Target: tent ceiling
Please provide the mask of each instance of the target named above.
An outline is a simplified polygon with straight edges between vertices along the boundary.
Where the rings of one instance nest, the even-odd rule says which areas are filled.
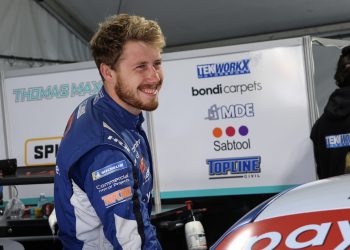
[[[348,33],[350,29],[350,0],[344,0],[331,1],[327,0],[295,0],[291,1],[269,0],[250,0],[246,1],[238,0],[194,0],[190,1],[186,0],[107,0],[37,0],[37,2],[49,9],[73,28],[87,41],[95,31],[99,22],[103,21],[107,16],[117,13],[126,13],[139,15],[158,20],[167,38],[167,46],[170,47],[229,39],[240,39],[244,38],[243,42],[249,42],[254,37],[260,36],[260,40],[264,40],[302,35],[339,34]]]

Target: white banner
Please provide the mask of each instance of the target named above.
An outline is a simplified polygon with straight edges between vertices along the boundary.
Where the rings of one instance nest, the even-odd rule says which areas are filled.
[[[70,115],[78,104],[84,99],[91,95],[96,94],[102,85],[102,80],[93,62],[72,64],[6,72],[3,84],[7,142],[9,158],[16,158],[18,166],[31,166],[54,165],[56,161],[56,154],[67,122]],[[53,184],[43,184],[41,185],[33,185],[17,186],[20,198],[33,197],[38,197],[41,192],[45,193],[49,196],[53,195]]]
[[[91,95],[97,93],[102,85],[102,81],[95,66],[94,68],[88,69],[75,70],[63,72],[14,77],[5,79],[4,84],[5,104],[8,140],[9,144],[9,158],[16,158],[19,166],[34,166],[55,164],[57,150],[67,121],[74,108],[84,99]]]
[[[293,46],[279,46],[271,48],[239,51],[220,53],[208,56],[204,55],[190,58],[169,60],[164,63],[166,77],[160,98],[160,106],[153,114],[161,195],[162,198],[171,198],[239,194],[278,192],[291,186],[316,179],[312,147],[309,137],[310,130],[309,109],[303,48],[302,44]]]
[[[156,168],[158,172],[161,198],[169,198],[278,192],[292,186],[316,179],[312,147],[309,137],[310,128],[305,61],[301,38],[279,41],[174,53],[164,54],[165,82],[161,91],[159,108],[153,114],[153,135],[150,139],[154,143]],[[19,166],[55,164],[56,153],[68,118],[75,107],[84,99],[98,91],[103,83],[93,62],[85,64],[70,64],[56,68],[50,67],[34,70],[11,72],[4,75],[3,88],[9,158],[16,158]]]

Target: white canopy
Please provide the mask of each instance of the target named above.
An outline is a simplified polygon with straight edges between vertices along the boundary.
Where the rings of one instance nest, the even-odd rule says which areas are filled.
[[[0,11],[0,71],[16,68],[25,68],[50,64],[55,63],[65,63],[91,60],[88,44],[71,30],[62,24],[45,10],[36,2],[31,0],[2,0]]]

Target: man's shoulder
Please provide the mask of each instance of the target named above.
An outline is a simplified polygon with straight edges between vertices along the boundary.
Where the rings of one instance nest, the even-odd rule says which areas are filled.
[[[57,161],[61,162],[62,160],[65,164],[63,165],[68,165],[89,150],[94,147],[101,143],[102,139],[102,127],[101,116],[96,112],[92,106],[93,99],[94,98],[90,97],[81,102],[74,111],[71,116],[69,120],[65,131],[64,136],[61,141],[57,157]]]
[[[103,144],[105,144],[113,146],[119,149],[125,153],[129,155],[131,151],[127,141],[127,138],[125,138],[125,132],[122,136],[121,130],[114,126],[113,129],[108,123],[104,121],[102,122],[103,128]]]

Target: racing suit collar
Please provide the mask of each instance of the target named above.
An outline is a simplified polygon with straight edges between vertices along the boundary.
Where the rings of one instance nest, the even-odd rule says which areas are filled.
[[[97,95],[99,96],[98,100],[95,103],[96,106],[102,110],[102,111],[110,116],[109,118],[116,119],[117,119],[119,123],[120,123],[127,128],[134,129],[139,128],[143,122],[144,120],[144,116],[143,118],[142,112],[138,115],[131,114],[131,113],[126,110],[114,101],[108,94],[105,90],[103,86],[102,87],[100,91]],[[109,107],[109,109],[103,108],[107,106]],[[108,112],[105,111],[108,110]]]

